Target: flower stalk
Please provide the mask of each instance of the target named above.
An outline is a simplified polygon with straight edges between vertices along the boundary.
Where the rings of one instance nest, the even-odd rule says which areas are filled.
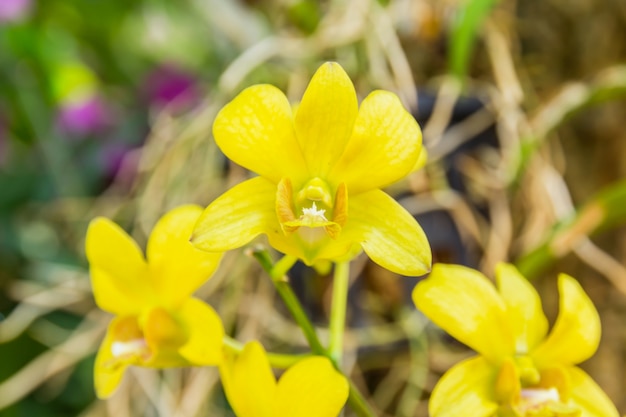
[[[322,345],[312,324],[306,315],[301,304],[293,292],[287,280],[283,279],[289,269],[286,265],[293,266],[295,261],[291,262],[291,257],[284,257],[275,264],[267,250],[261,247],[252,248],[251,254],[271,277],[277,291],[283,300],[294,319],[305,335],[313,354],[328,357],[332,362],[334,367],[341,372],[339,364],[342,357],[343,341],[343,333],[345,326],[346,306],[349,277],[349,262],[337,263],[335,271],[335,279],[331,318],[331,345],[335,350],[325,349]],[[350,385],[348,403],[352,410],[360,417],[377,417],[352,380],[347,378]],[[270,354],[270,364],[274,358],[280,364],[276,366],[281,368],[281,362],[287,363],[294,358],[287,355],[272,358]],[[238,343],[231,343],[227,341],[233,349],[238,348]],[[343,312],[339,309],[343,306]],[[331,352],[335,352],[333,358]],[[334,301],[336,297],[339,301]]]
[[[347,304],[347,299],[349,284],[349,262],[338,262],[335,266],[333,285],[333,291],[331,307],[330,326],[330,342],[328,352],[330,357],[337,366],[341,367],[343,352],[343,343],[345,327]]]
[[[294,365],[298,362],[313,355],[308,353],[302,354],[281,354],[268,352],[267,355],[269,362],[273,368],[286,369]],[[246,345],[226,335],[223,338],[223,346],[229,351],[241,355]]]
[[[294,264],[297,258],[293,257],[284,257],[275,265],[267,250],[263,248],[256,248],[252,250],[252,255],[260,264],[263,268],[271,277],[277,291],[283,300],[287,308],[294,318],[294,319],[303,332],[308,343],[314,353],[319,354],[325,354],[325,350],[320,341],[313,325],[307,316],[301,304],[297,298],[288,282],[283,279],[289,268],[285,268],[289,263]]]

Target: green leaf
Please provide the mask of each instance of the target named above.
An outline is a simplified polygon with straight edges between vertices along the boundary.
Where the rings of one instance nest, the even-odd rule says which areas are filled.
[[[523,275],[530,279],[535,277],[543,271],[555,261],[570,252],[572,244],[582,237],[589,236],[626,224],[626,180],[622,180],[612,184],[595,195],[572,216],[557,224],[542,243],[519,258],[515,264]]]
[[[498,0],[468,0],[465,4],[461,6],[455,19],[453,24],[449,47],[450,51],[449,56],[449,70],[451,74],[462,80],[467,74],[468,62],[474,46],[477,33],[483,21],[495,5]]]

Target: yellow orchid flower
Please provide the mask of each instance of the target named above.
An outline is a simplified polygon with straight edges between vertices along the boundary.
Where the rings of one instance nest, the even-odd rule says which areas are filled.
[[[248,342],[237,358],[229,356],[220,367],[220,373],[227,398],[237,417],[337,417],[346,402],[349,392],[349,386],[345,377],[334,369],[329,359],[325,357],[315,356],[301,360],[286,371],[277,382],[272,371],[265,350],[259,342]]]
[[[283,253],[296,257],[311,265],[320,260],[345,260],[363,249],[373,261],[392,271],[407,275],[422,275],[430,269],[431,253],[427,240],[420,226],[408,212],[380,189],[406,176],[416,165],[422,149],[420,128],[414,119],[403,107],[396,95],[385,91],[373,91],[359,106],[354,86],[341,66],[336,63],[325,63],[315,73],[298,107],[294,111],[283,93],[272,85],[258,85],[247,88],[221,110],[214,123],[213,133],[218,146],[231,160],[260,175],[232,188],[207,207],[195,228],[191,241],[196,247],[209,251],[225,251],[243,246],[260,234],[266,234],[272,246]]]
[[[147,261],[134,240],[112,221],[102,217],[91,220],[86,237],[86,250],[95,300],[100,308],[115,315],[108,327],[107,333],[96,357],[94,374],[96,393],[101,399],[110,396],[119,384],[126,368],[131,365],[159,368],[190,365],[218,365],[221,361],[224,330],[220,318],[211,307],[190,295],[208,279],[219,264],[222,254],[199,251],[189,243],[190,232],[203,210],[199,206],[187,205],[171,210],[159,220],[152,232],[147,245]]]
[[[507,417],[537,416],[542,417],[618,417],[618,412],[601,388],[582,370],[575,365],[591,357],[598,347],[600,336],[600,318],[591,301],[575,279],[565,274],[559,275],[560,311],[552,331],[548,336],[548,322],[542,310],[540,298],[534,288],[511,264],[499,264],[496,269],[497,289],[481,273],[462,266],[436,264],[428,278],[417,285],[413,293],[413,298],[418,308],[435,323],[461,342],[477,351],[480,355],[461,362],[446,372],[433,390],[429,405],[430,417],[451,417],[461,416],[484,417],[490,416]]]

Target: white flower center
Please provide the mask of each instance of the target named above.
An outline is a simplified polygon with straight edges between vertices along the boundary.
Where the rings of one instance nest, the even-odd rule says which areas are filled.
[[[528,346],[527,342],[525,338],[519,338],[516,342],[516,355],[520,356],[527,355],[528,351]]]
[[[129,341],[123,342],[113,342],[111,346],[111,352],[114,357],[118,358],[123,356],[132,355],[140,355],[145,352],[147,348],[147,342],[143,339],[134,339]]]
[[[548,404],[560,402],[560,398],[558,390],[556,388],[542,389],[534,388],[536,389],[521,389],[521,395],[522,401],[524,405],[523,408],[527,410],[535,409],[539,409]]]
[[[326,222],[328,221],[324,214],[326,210],[324,209],[318,209],[314,201],[310,208],[302,208],[303,214],[300,220],[311,224],[315,224],[321,222]]]

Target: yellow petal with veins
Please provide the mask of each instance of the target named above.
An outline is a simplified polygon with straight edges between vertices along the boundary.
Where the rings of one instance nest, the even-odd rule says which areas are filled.
[[[247,343],[239,357],[228,359],[220,368],[225,392],[229,402],[238,417],[278,417],[273,412],[276,389],[276,381],[271,369],[266,353],[261,344],[255,341]]]
[[[434,388],[429,404],[429,413],[431,417],[457,417],[461,416],[484,417],[490,417],[494,416],[498,406],[493,397],[493,389],[496,378],[496,369],[482,357],[475,357],[458,363],[445,373]]]
[[[324,178],[335,164],[343,152],[346,144],[349,140],[358,111],[358,104],[355,89],[350,79],[341,66],[336,63],[330,62],[324,64],[316,71],[309,84],[298,107],[295,119],[296,136],[305,159],[309,174],[309,178],[316,177]]]
[[[573,366],[571,367],[566,367],[565,370],[569,377],[569,381],[572,388],[570,403],[574,403],[581,411],[580,417],[618,417],[619,413],[611,401],[602,389],[592,380],[590,376],[580,369]]]
[[[116,224],[108,219],[100,217],[91,220],[86,237],[86,253],[90,266],[90,272],[94,296],[99,307],[114,314],[136,314],[153,300],[155,295],[148,278],[148,268],[141,251],[135,241],[123,230]]]
[[[415,219],[396,201],[381,190],[374,190],[354,196],[350,196],[348,203],[348,220],[337,241],[351,241],[361,245],[363,249],[374,262],[391,271],[408,276],[418,276],[423,275],[429,271],[432,260],[431,250],[425,234]]]
[[[213,308],[201,300],[194,298],[188,298],[177,313],[178,318],[185,328],[188,335],[186,342],[179,348],[179,353],[193,365],[201,366],[210,365],[216,365],[222,362],[223,358],[222,347],[222,342],[224,335],[224,329],[220,318]]]
[[[422,138],[421,131],[416,121],[411,114],[406,111],[396,95],[385,91],[374,91],[361,104],[352,135],[343,154],[329,176],[329,182],[345,182],[351,195],[374,189],[383,187],[399,180],[411,172],[417,161],[422,149]]]
[[[580,363],[593,355],[598,347],[600,339],[601,329],[599,316],[593,304],[580,285],[575,279],[565,274],[559,274],[558,284],[560,296],[559,309],[559,314],[552,330],[546,340],[539,345],[531,355],[539,368],[547,367],[554,363],[567,365]]]
[[[240,247],[248,243],[261,233],[266,233],[268,228],[281,229],[277,221],[275,204],[276,198],[276,185],[262,177],[255,177],[237,185],[222,195],[210,204],[201,215],[192,234],[191,241],[194,246],[202,250],[213,252],[222,252]]]
[[[295,134],[292,110],[286,97],[279,89],[270,85],[256,85],[246,89],[222,109],[216,117],[213,127],[213,133],[217,144],[225,155],[240,165],[276,183],[283,177],[289,177],[295,181],[305,179],[307,172],[303,156]]]
[[[537,292],[527,279],[523,277],[515,267],[510,264],[501,263],[496,266],[496,277],[500,294],[507,305],[507,311],[516,342],[516,352],[522,356],[533,350],[544,338],[548,329],[548,322],[543,312],[540,298]]]
[[[193,229],[203,210],[200,206],[190,205],[184,205],[171,210],[158,221],[150,235],[147,247],[147,255],[153,282],[164,305],[172,308],[176,307],[187,298],[208,279],[217,267],[223,253],[208,252],[197,249],[189,242]]]
[[[280,379],[277,387],[274,417],[337,417],[348,398],[349,386],[345,377],[334,369],[329,359],[322,357],[312,357],[300,361],[285,372]]]
[[[413,299],[418,309],[436,324],[455,338],[483,355],[495,365],[499,365],[503,359],[515,353],[515,342],[508,318],[505,304],[490,281],[478,271],[462,266],[457,265],[435,264],[428,278],[418,283],[413,292]]]

